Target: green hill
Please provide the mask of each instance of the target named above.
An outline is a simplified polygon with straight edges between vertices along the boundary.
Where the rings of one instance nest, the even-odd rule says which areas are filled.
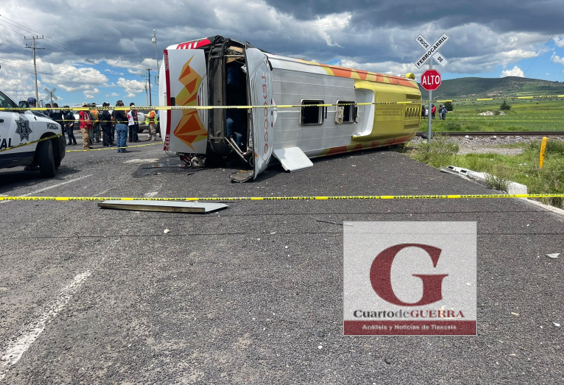
[[[457,99],[474,98],[497,97],[534,96],[553,95],[564,95],[564,82],[542,80],[517,77],[491,78],[485,78],[470,77],[466,78],[444,80],[438,90],[433,91],[433,99]],[[423,97],[428,96],[428,92],[420,87]]]

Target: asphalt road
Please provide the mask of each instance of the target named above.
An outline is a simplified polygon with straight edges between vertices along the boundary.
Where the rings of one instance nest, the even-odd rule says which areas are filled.
[[[562,259],[545,258],[545,253],[564,253],[564,220],[558,215],[518,200],[307,201],[230,202],[227,210],[205,215],[102,210],[93,202],[0,202],[0,357],[0,383],[13,384],[386,384],[559,384],[564,377],[564,340],[560,324],[564,323]],[[478,337],[343,337],[343,232],[342,221],[478,221]],[[253,183],[231,184],[228,176],[239,169],[236,165],[224,168],[184,169],[177,160],[164,155],[159,145],[150,145],[120,155],[114,150],[67,153],[56,179],[41,179],[38,174],[17,169],[0,170],[0,194],[12,196],[105,196],[141,197],[460,194],[492,193],[485,188],[419,164],[396,152],[373,151],[316,160],[312,169],[290,174],[274,166]]]

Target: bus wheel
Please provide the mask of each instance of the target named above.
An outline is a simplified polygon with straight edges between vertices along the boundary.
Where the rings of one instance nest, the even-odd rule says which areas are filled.
[[[52,145],[51,140],[45,140],[47,141],[40,142],[37,147],[37,158],[40,171],[40,175],[43,177],[50,178],[55,176],[56,168],[54,158]]]

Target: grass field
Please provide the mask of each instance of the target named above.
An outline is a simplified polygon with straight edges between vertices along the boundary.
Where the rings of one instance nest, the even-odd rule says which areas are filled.
[[[492,188],[499,190],[506,190],[508,181],[513,181],[526,185],[530,194],[541,194],[545,193],[564,194],[564,142],[552,140],[548,140],[545,160],[543,168],[539,168],[540,141],[514,144],[509,147],[520,147],[524,150],[522,154],[512,156],[493,153],[458,155],[458,143],[444,136],[438,136],[429,143],[422,143],[411,152],[411,156],[420,161],[438,168],[453,165],[475,171],[486,172],[493,176],[488,182]],[[542,202],[564,209],[564,200],[560,198],[542,198]]]
[[[475,101],[453,102],[453,111],[447,113],[446,120],[440,120],[438,112],[432,123],[433,132],[452,131],[556,131],[564,130],[564,98],[556,99],[506,100],[512,106],[510,111],[504,111],[506,115],[483,116],[477,115],[481,112],[490,111],[494,112],[499,111],[503,100],[497,99],[493,101]],[[428,131],[428,119],[422,119],[420,126],[420,131]],[[436,101],[437,110],[441,103]]]

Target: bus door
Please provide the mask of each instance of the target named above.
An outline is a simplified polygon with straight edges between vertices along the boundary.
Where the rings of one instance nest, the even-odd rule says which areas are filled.
[[[164,130],[164,150],[177,153],[194,154],[205,154],[207,149],[208,129],[208,110],[200,109],[174,109],[175,106],[208,106],[207,69],[204,49],[166,49],[164,53],[164,80],[162,76],[159,85],[159,94],[164,98],[164,105],[174,107],[160,113],[161,117],[161,130]]]
[[[252,108],[249,123],[249,132],[252,136],[254,165],[254,180],[263,171],[267,168],[273,151],[274,135],[274,126],[276,114],[276,108]],[[265,106],[274,105],[272,83],[272,71],[266,55],[258,49],[254,48],[246,48],[245,53],[246,57],[249,101],[253,106]]]

